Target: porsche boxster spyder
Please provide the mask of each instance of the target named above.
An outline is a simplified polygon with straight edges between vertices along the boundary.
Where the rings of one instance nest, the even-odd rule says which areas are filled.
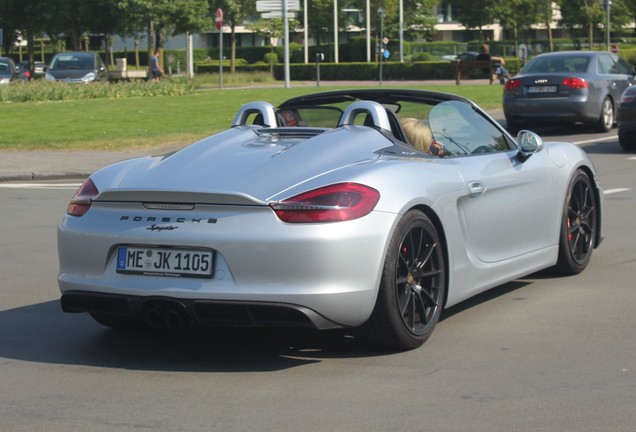
[[[88,312],[97,322],[114,328],[147,327],[172,329],[198,325],[260,326],[307,326],[323,329],[354,327],[377,345],[392,349],[418,348],[432,333],[442,310],[488,289],[545,268],[567,276],[584,271],[602,238],[602,193],[593,164],[582,149],[565,142],[545,142],[531,131],[522,131],[514,138],[491,117],[469,100],[445,93],[389,89],[358,89],[313,94],[288,100],[276,107],[264,100],[240,106],[230,128],[168,155],[141,157],[116,163],[91,174],[72,199],[58,229],[60,302],[65,312]]]

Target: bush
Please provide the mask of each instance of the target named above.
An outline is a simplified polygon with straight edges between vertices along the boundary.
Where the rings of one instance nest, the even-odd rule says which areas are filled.
[[[122,81],[114,83],[105,82],[86,84],[52,82],[41,80],[26,82],[17,82],[0,87],[0,102],[30,102],[53,101],[84,99],[109,98],[114,99],[138,96],[181,95],[194,92],[194,85],[186,80],[166,79],[159,82],[134,81],[128,82]]]

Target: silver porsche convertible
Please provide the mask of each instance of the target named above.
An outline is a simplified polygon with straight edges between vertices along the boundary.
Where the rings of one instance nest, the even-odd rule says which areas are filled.
[[[602,191],[593,165],[583,150],[566,142],[545,142],[533,132],[521,131],[516,139],[471,101],[446,93],[390,89],[357,89],[313,94],[290,99],[276,107],[261,100],[240,107],[229,129],[170,154],[137,158],[110,165],[89,176],[72,199],[58,229],[61,301],[64,312],[87,312],[102,325],[118,328],[144,327],[174,329],[200,325],[239,326],[308,326],[320,329],[354,328],[379,347],[398,350],[418,347],[432,334],[442,310],[485,290],[545,268],[568,276],[583,271],[602,238]]]

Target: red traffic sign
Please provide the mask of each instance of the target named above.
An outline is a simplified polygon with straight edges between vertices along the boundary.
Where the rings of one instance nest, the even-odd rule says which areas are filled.
[[[221,8],[217,8],[215,12],[215,16],[214,20],[215,22],[215,26],[219,31],[223,25],[223,12]]]
[[[612,44],[610,49],[612,53],[616,54],[617,52],[618,54],[619,48],[616,44]]]

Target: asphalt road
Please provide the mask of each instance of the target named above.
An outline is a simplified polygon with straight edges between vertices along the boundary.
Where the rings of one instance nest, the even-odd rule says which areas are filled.
[[[348,333],[280,330],[251,330],[202,331],[181,335],[120,334],[97,325],[86,315],[63,314],[58,306],[56,226],[75,187],[49,183],[29,188],[0,186],[1,249],[0,253],[0,431],[388,431],[482,432],[547,431],[633,431],[636,424],[636,314],[636,292],[633,279],[636,272],[636,232],[630,222],[636,211],[636,155],[621,152],[613,133],[601,135],[577,128],[539,131],[554,138],[579,142],[593,158],[605,190],[605,239],[585,273],[565,279],[536,274],[497,288],[446,311],[432,337],[422,348],[405,353],[385,354],[369,351]]]

